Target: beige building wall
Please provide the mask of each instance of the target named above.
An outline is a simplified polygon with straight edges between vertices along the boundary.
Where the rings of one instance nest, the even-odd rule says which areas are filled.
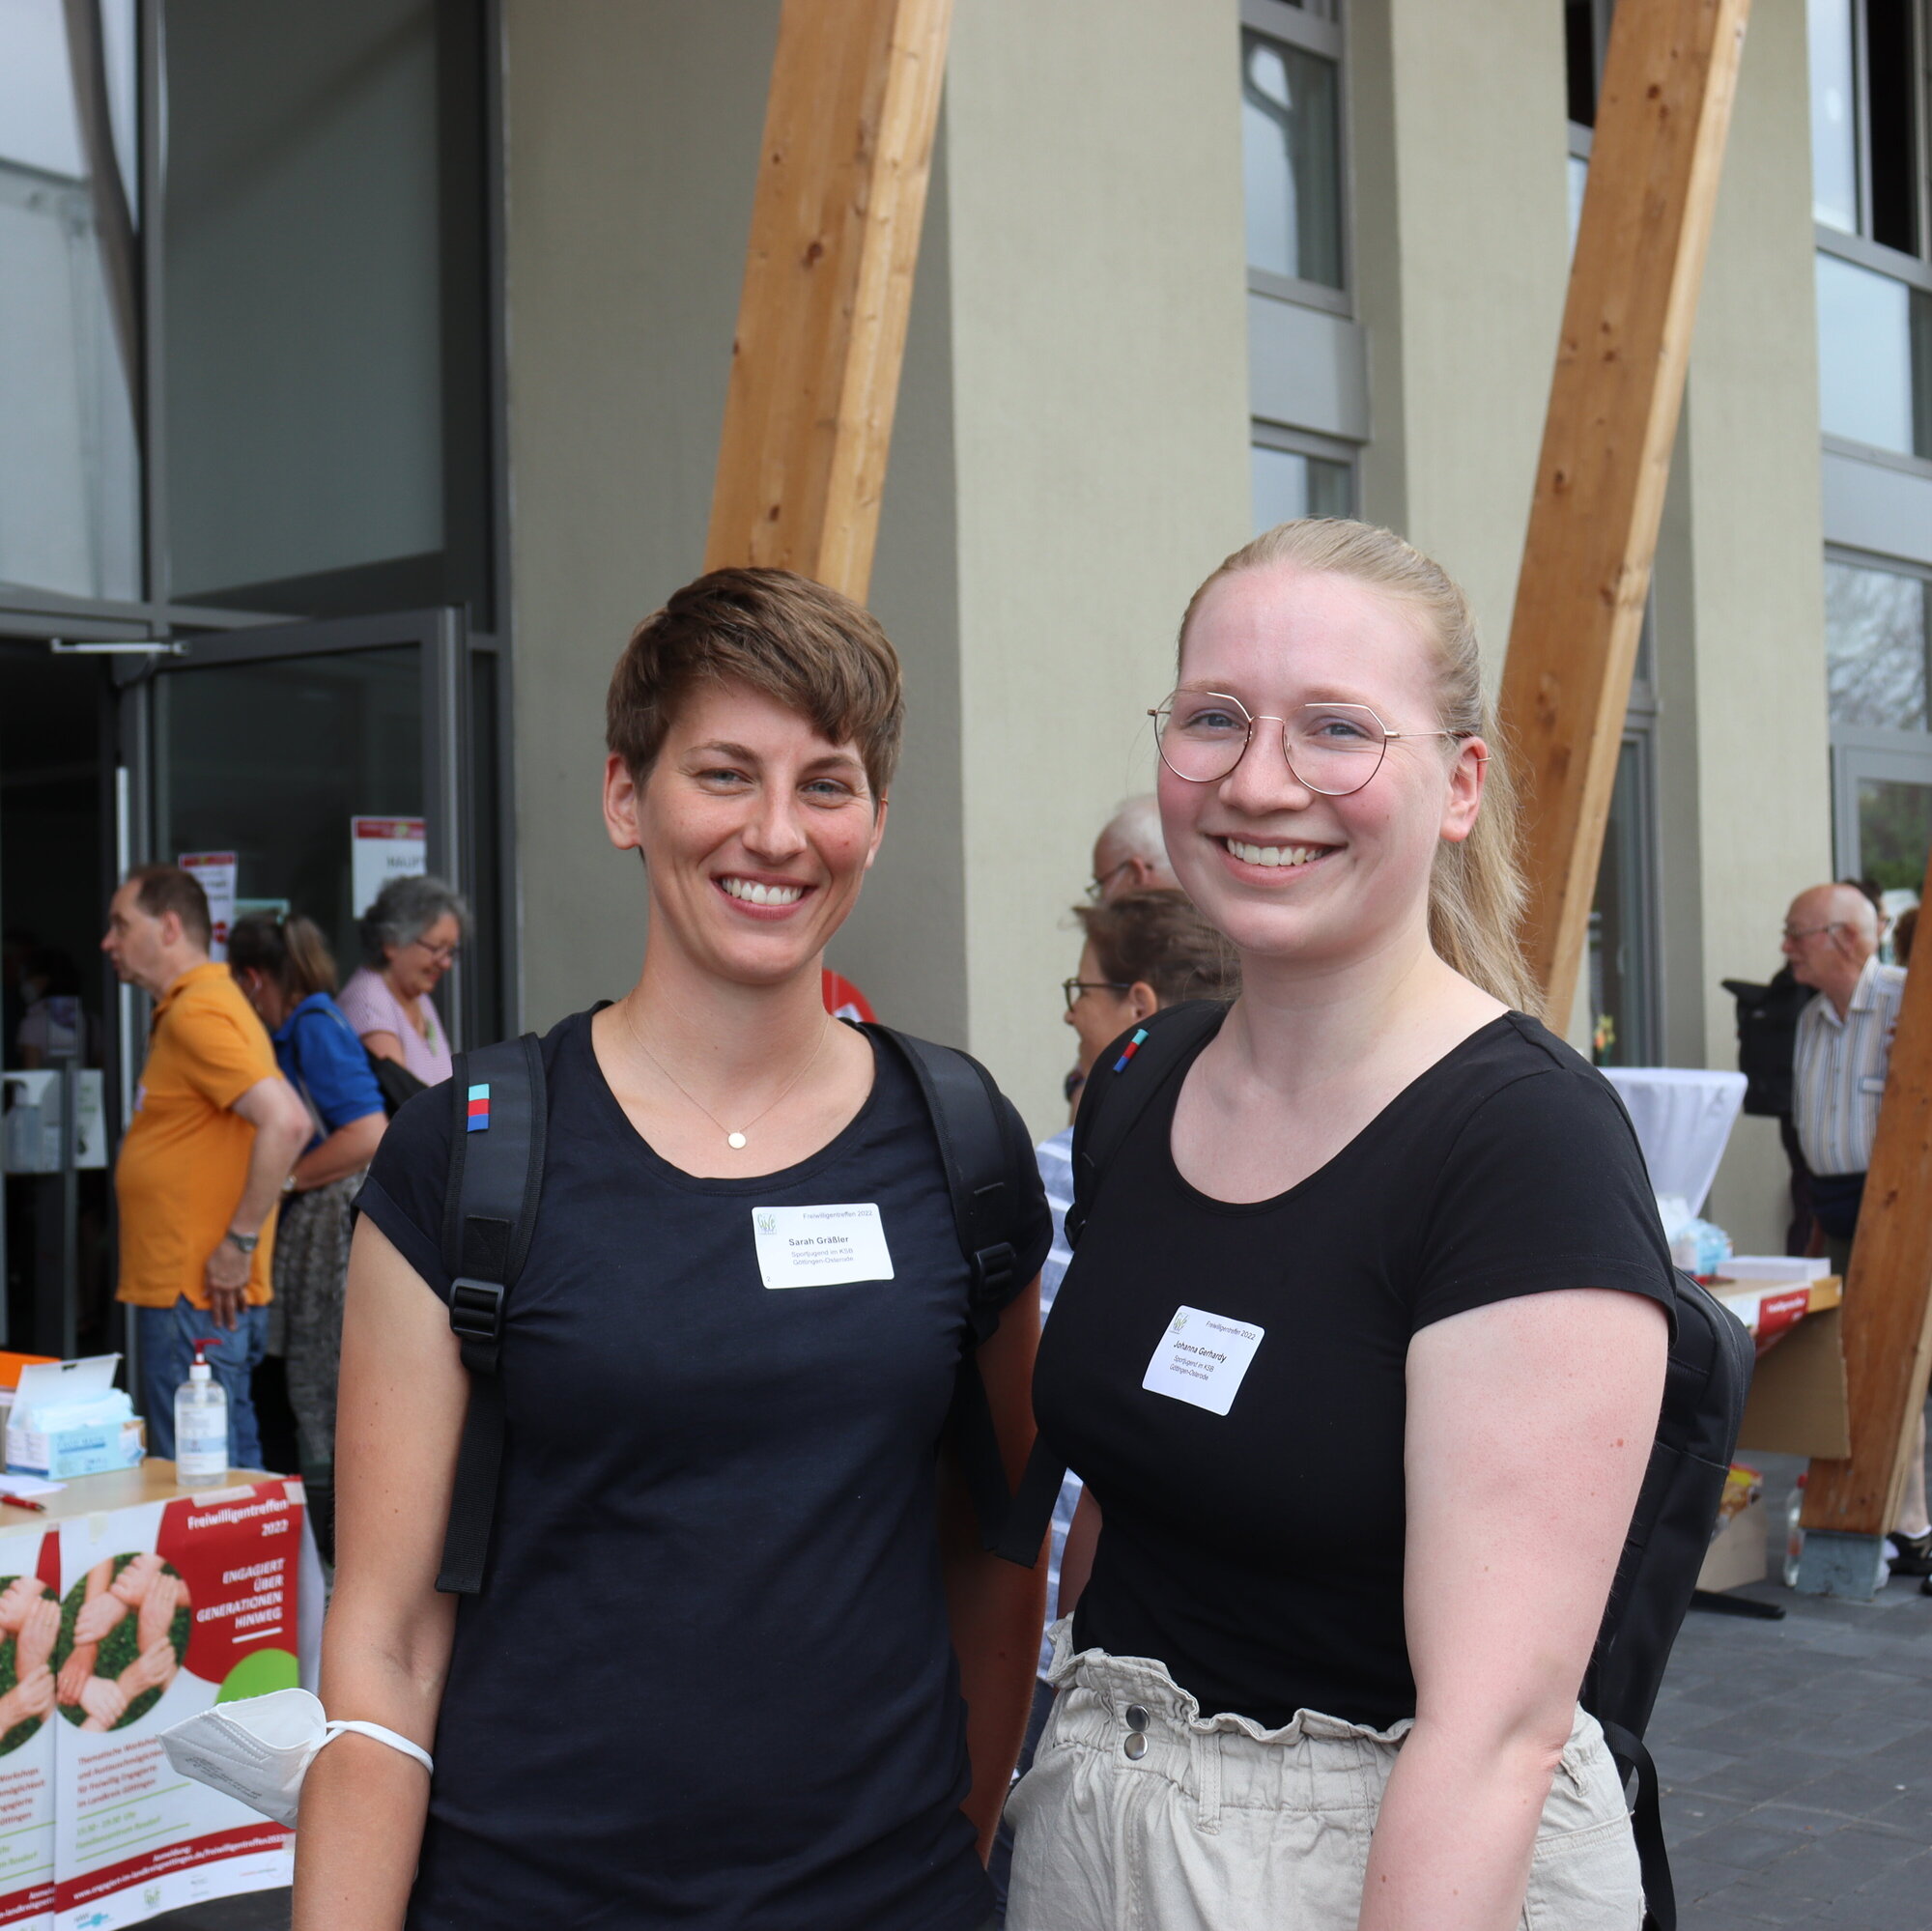
[[[1563,10],[1546,0],[1492,0],[1476,32],[1464,11],[1434,0],[1355,0],[1348,12],[1357,312],[1368,329],[1373,437],[1360,464],[1363,515],[1391,525],[1442,563],[1471,595],[1493,684],[1504,656],[1568,275]]]
[[[518,867],[522,914],[523,1023],[538,1027],[633,983],[640,957],[645,892],[637,857],[610,849],[599,813],[604,694],[614,659],[635,623],[700,567],[778,7],[775,0],[735,0],[728,10],[640,0],[504,0],[505,268]]]
[[[598,811],[604,693],[611,664],[634,623],[700,569],[778,14],[778,0],[737,0],[726,10],[662,0],[584,0],[568,8],[510,0],[505,9],[506,231],[516,737],[525,1024],[538,1026],[631,984],[642,951],[644,890],[635,856],[610,850]],[[910,724],[885,848],[858,910],[830,955],[899,1024],[942,1036],[964,1036],[965,980],[945,175],[942,161],[928,211],[871,601],[906,663]]]
[[[1170,0],[975,0],[956,12],[947,105],[963,767],[968,1038],[1040,1133],[1065,1122],[1060,1081],[1073,1055],[1056,983],[1075,968],[1080,943],[1066,913],[1087,880],[1094,835],[1122,796],[1151,787],[1153,754],[1144,713],[1168,691],[1178,616],[1200,579],[1250,533],[1237,23],[1233,4],[1176,5]]]

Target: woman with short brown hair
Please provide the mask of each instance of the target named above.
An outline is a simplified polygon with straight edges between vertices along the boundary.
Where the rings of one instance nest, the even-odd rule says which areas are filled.
[[[326,1637],[323,1690],[331,1718],[373,1720],[436,1752],[432,1781],[403,1753],[353,1733],[320,1755],[303,1795],[295,1917],[302,1931],[726,1924],[748,1931],[975,1931],[992,1902],[981,1864],[1025,1723],[1041,1581],[984,1553],[964,1506],[947,1425],[968,1336],[970,1280],[930,1115],[895,1039],[831,1019],[820,998],[821,959],[879,850],[902,721],[896,658],[871,616],[836,592],[778,570],[725,570],[698,579],[639,626],[611,679],[603,799],[610,840],[643,858],[650,920],[640,978],[621,1001],[563,1020],[542,1041],[549,1096],[543,1180],[529,1258],[505,1305],[505,1453],[490,1568],[462,1610],[434,1588],[466,1400],[440,1239],[453,1122],[447,1093],[423,1095],[398,1114],[363,1194],[351,1278],[339,1431],[340,1572]],[[1018,1212],[1013,1293],[978,1364],[1009,1466],[1031,1439],[1027,1395],[1049,1224],[1019,1117],[998,1102]]]

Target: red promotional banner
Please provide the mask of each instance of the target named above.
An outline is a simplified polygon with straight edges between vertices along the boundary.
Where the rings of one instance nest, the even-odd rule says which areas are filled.
[[[1759,1304],[1755,1339],[1760,1349],[1771,1340],[1794,1326],[1806,1313],[1809,1303],[1809,1287],[1800,1287],[1794,1290],[1763,1296]]]

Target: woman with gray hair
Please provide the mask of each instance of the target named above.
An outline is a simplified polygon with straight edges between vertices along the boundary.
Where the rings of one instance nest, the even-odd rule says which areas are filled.
[[[452,1047],[445,1026],[429,997],[451,963],[469,928],[469,913],[462,896],[446,883],[430,875],[393,879],[385,885],[358,924],[365,963],[347,983],[338,1003],[372,1055],[399,1063],[424,1084],[438,1084],[452,1075]]]

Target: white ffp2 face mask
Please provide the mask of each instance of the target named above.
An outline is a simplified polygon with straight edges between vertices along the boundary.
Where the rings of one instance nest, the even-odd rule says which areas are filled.
[[[433,1773],[433,1759],[417,1746],[382,1725],[353,1719],[329,1721],[321,1701],[306,1690],[291,1689],[212,1707],[162,1732],[159,1740],[175,1771],[225,1793],[286,1827],[296,1825],[302,1781],[315,1753],[347,1729],[365,1734],[408,1755]]]

